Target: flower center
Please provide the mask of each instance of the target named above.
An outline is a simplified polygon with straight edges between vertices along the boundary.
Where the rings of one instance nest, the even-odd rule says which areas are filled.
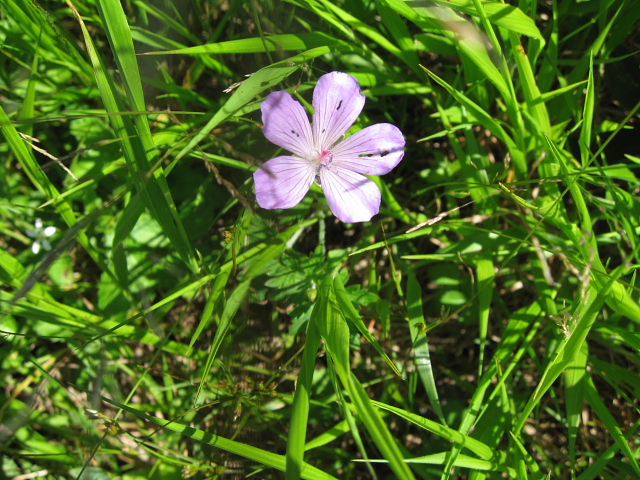
[[[315,179],[316,183],[321,186],[320,171],[324,166],[327,170],[331,170],[329,166],[333,160],[333,154],[328,150],[323,150],[317,157],[317,163]]]
[[[323,150],[318,156],[317,158],[318,164],[317,170],[318,172],[323,165],[325,168],[329,169],[329,164],[332,163],[333,159],[333,154],[328,150]]]

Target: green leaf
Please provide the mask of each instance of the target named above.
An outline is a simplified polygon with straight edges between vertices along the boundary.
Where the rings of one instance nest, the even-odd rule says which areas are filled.
[[[314,32],[312,33],[288,34],[267,36],[243,39],[202,45],[174,50],[147,53],[146,55],[159,55],[172,54],[195,55],[232,54],[239,54],[281,51],[292,51],[309,50],[321,47],[337,46],[340,45],[345,46],[344,42],[338,40],[322,32]]]

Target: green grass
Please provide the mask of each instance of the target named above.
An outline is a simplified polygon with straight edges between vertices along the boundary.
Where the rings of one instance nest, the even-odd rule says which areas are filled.
[[[640,374],[640,240],[639,10],[634,0],[499,3],[485,0],[294,0],[282,1],[0,0],[0,409],[0,478],[95,479],[264,478],[445,479],[640,478]],[[369,223],[346,225],[335,219],[317,187],[293,210],[267,212],[256,205],[251,172],[279,152],[261,133],[260,104],[271,91],[286,89],[308,106],[316,79],[335,69],[357,77],[368,100],[356,127],[387,121],[399,127],[407,139],[405,158],[393,172],[376,180],[383,194],[381,213]]]

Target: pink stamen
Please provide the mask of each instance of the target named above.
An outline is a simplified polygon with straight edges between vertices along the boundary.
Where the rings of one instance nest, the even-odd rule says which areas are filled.
[[[328,165],[333,161],[333,157],[332,153],[328,150],[323,150],[321,154],[318,156],[318,160],[321,166],[323,165],[328,168]]]

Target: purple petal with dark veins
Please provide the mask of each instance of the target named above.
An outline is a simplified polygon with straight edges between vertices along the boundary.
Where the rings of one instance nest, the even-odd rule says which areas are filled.
[[[332,149],[333,163],[343,168],[356,172],[376,176],[383,175],[391,171],[403,159],[405,141],[401,131],[393,125],[385,123],[370,126],[354,134],[338,144]]]
[[[264,125],[263,133],[268,140],[290,152],[308,159],[314,152],[312,132],[307,114],[301,104],[292,98],[290,94],[284,91],[272,92],[261,105],[262,117]]]
[[[321,168],[320,172],[321,183],[329,205],[334,215],[343,222],[348,223],[369,221],[374,215],[378,213],[381,201],[381,192],[374,182],[359,174],[333,165],[330,169]]]
[[[312,163],[302,158],[291,156],[280,156],[265,162],[254,174],[256,197],[258,204],[264,209],[283,209],[292,208],[300,202],[309,190],[315,178],[316,168]]]
[[[321,77],[318,81],[313,94],[313,105],[315,112],[313,116],[313,137],[315,141],[315,146],[318,151],[331,148],[353,124],[361,112],[365,102],[365,98],[360,92],[360,88],[356,79],[352,76],[342,72],[332,72]]]

